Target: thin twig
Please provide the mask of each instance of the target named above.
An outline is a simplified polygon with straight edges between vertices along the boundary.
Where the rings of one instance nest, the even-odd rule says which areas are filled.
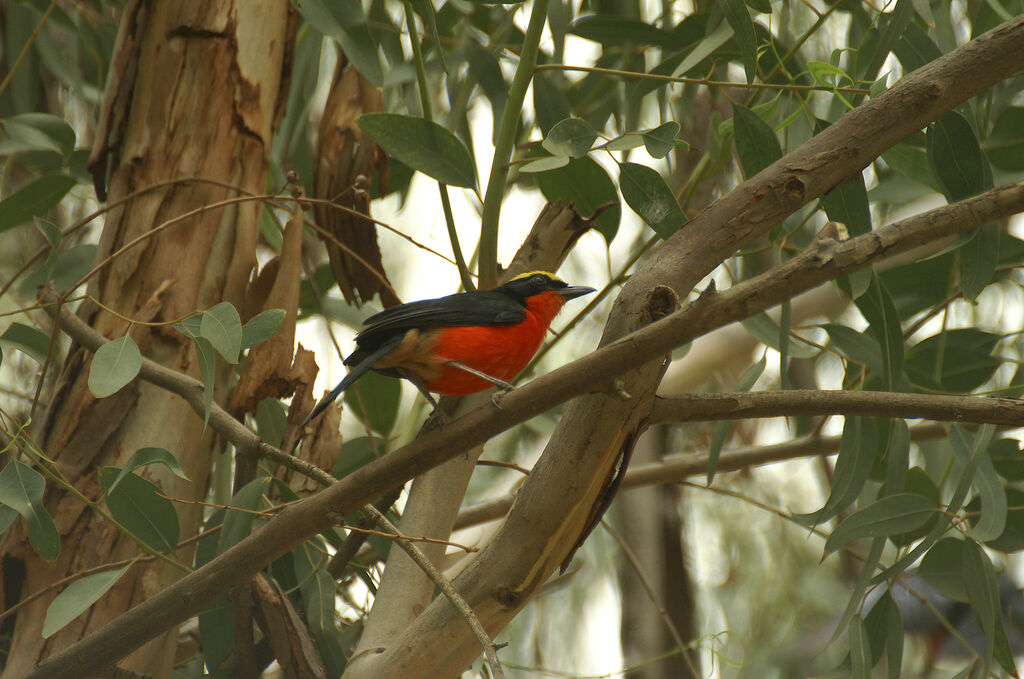
[[[702,675],[695,666],[688,652],[688,648],[674,622],[658,598],[647,574],[636,554],[627,543],[610,525],[607,521],[601,518],[600,523],[615,541],[637,575],[650,601],[655,607],[674,640],[681,655],[689,670],[692,677],[699,677]]]
[[[1024,401],[1007,398],[872,391],[807,390],[687,394],[656,397],[648,421],[656,424],[748,418],[765,418],[795,416],[854,416],[897,417],[907,419],[927,419],[935,421],[985,423],[1012,426],[1024,426]]]
[[[23,61],[27,55],[39,33],[48,20],[50,15],[57,4],[57,0],[51,0],[50,4],[44,13],[39,22],[24,44],[15,61],[11,66],[7,75],[0,84],[0,95],[4,92],[12,80]]]
[[[420,550],[401,534],[398,528],[388,520],[386,516],[370,504],[363,509],[383,528],[397,537],[396,543],[438,587],[463,617],[483,648],[492,676],[500,679],[504,679],[502,668],[493,642],[472,609],[450,582],[427,558]]]
[[[846,87],[829,87],[817,85],[802,85],[763,83],[744,83],[678,76],[672,76],[597,67],[578,66],[559,64],[541,64],[536,66],[535,70],[552,70],[575,71],[665,82],[704,85],[711,87],[800,91],[807,91],[842,92],[860,94],[869,94],[869,90],[864,88]]]

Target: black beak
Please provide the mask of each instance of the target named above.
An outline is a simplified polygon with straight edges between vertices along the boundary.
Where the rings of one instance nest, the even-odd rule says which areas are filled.
[[[571,299],[595,292],[594,288],[583,286],[572,286],[559,289],[554,292],[567,299]]]

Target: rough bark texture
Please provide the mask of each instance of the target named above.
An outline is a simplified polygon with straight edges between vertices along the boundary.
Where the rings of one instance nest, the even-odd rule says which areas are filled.
[[[237,185],[251,192],[263,191],[272,131],[291,38],[290,8],[284,0],[240,3],[197,0],[130,2],[124,11],[92,161],[99,189],[113,201],[148,185],[174,178],[203,177]],[[215,440],[183,399],[146,383],[132,384],[110,398],[96,400],[86,386],[92,354],[73,346],[63,368],[62,384],[37,435],[44,450],[83,494],[97,500],[100,494],[96,473],[103,465],[120,465],[141,446],[163,446],[175,453],[190,480],[181,480],[159,467],[141,472],[172,496],[192,500],[204,497]],[[259,204],[247,203],[232,208],[210,210],[156,233],[112,260],[89,284],[90,293],[122,316],[143,321],[168,322],[227,299],[241,309],[255,257]],[[68,493],[53,488],[46,501],[62,536],[61,554],[54,563],[43,562],[29,549],[21,531],[7,531],[0,552],[25,564],[24,596],[72,573],[139,554],[138,546]],[[133,567],[103,599],[79,619],[45,641],[39,636],[46,609],[57,593],[56,589],[19,612],[4,677],[22,677],[44,658],[72,644],[181,577],[182,571],[160,561]],[[182,183],[142,195],[107,214],[97,263],[167,220],[232,196],[229,190],[206,183]],[[82,315],[109,339],[129,332],[146,356],[169,367],[199,376],[191,343],[168,327],[131,327],[119,317],[91,306]],[[122,666],[159,677],[169,673],[178,639],[175,627],[126,658]],[[195,533],[202,516],[199,505],[177,505],[183,538]],[[182,549],[175,556],[190,563],[191,549]]]

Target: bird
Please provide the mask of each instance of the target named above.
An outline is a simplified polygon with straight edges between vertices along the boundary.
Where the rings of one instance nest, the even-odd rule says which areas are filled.
[[[509,381],[524,368],[539,348],[551,322],[567,301],[596,291],[586,286],[571,286],[547,271],[531,271],[518,275],[494,289],[470,291],[392,306],[367,318],[355,339],[356,348],[343,362],[351,368],[343,380],[320,400],[303,424],[313,421],[343,392],[370,369],[388,376],[408,379],[436,409],[432,394],[459,396],[482,391],[494,385],[506,390],[513,388]]]

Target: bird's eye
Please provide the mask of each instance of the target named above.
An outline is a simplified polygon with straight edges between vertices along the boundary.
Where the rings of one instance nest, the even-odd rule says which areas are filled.
[[[543,276],[538,274],[533,277],[534,282],[538,285],[544,285],[546,282],[546,278]]]

